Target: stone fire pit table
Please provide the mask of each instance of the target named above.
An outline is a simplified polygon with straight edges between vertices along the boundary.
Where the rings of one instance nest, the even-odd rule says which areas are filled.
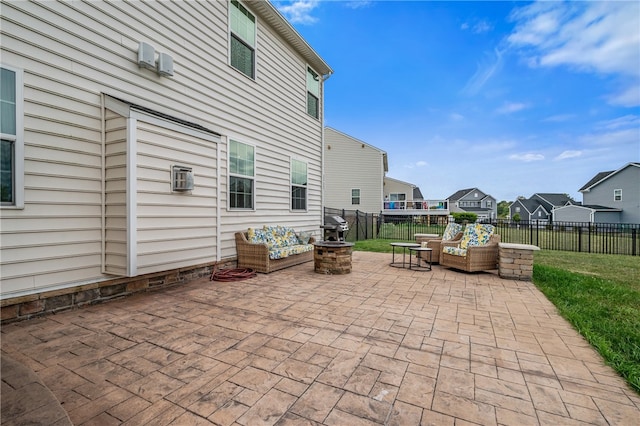
[[[314,247],[314,269],[316,273],[329,274],[347,274],[351,272],[352,266],[352,249],[354,243],[339,241],[319,241],[313,243]]]

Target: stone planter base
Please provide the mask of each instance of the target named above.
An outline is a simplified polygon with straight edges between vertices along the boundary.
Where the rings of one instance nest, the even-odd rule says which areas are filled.
[[[501,278],[528,281],[532,280],[533,266],[533,252],[541,249],[536,246],[523,244],[499,243],[499,275]]]

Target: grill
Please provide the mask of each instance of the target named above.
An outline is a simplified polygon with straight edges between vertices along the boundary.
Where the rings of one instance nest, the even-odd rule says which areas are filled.
[[[324,229],[324,241],[344,241],[344,237],[345,233],[349,230],[348,224],[342,217],[338,216],[324,216],[324,225],[320,228]]]

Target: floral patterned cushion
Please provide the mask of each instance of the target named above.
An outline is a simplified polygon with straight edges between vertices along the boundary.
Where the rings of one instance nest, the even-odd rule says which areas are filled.
[[[466,256],[467,251],[468,250],[457,247],[444,247],[443,249],[443,253],[445,253],[458,256]]]
[[[452,222],[447,225],[443,234],[442,240],[452,240],[458,233],[462,231],[462,225]]]
[[[258,244],[267,243],[267,237],[263,229],[253,228],[249,228],[247,234],[247,238],[250,243]]]
[[[314,246],[312,244],[308,244],[304,245],[299,244],[294,246],[280,247],[274,248],[269,250],[269,258],[273,260],[278,259],[286,258],[290,255],[300,254],[305,252],[312,251]]]
[[[489,241],[491,236],[494,232],[494,226],[487,224],[479,224],[468,224],[465,229],[459,247],[462,249],[466,249],[470,246],[479,246],[486,245]]]

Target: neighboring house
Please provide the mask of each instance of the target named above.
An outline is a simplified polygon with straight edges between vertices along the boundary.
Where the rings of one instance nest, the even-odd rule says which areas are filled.
[[[58,297],[52,308],[77,300],[113,296],[113,291],[133,291],[155,283],[175,282],[178,275],[236,259],[234,232],[256,226],[281,224],[317,232],[322,222],[323,83],[332,70],[268,1],[238,2],[234,0],[206,2],[53,2],[3,1],[1,18],[2,118],[2,187],[0,260],[2,276],[3,321],[11,299],[29,302],[31,313],[47,309],[42,293]],[[116,287],[102,291],[109,282]]]
[[[598,173],[579,190],[583,195],[583,201],[582,206],[575,206],[571,208],[557,209],[553,220],[560,221],[581,221],[597,223],[631,223],[636,224],[640,223],[640,162],[630,162],[617,170]]]
[[[509,208],[510,212],[509,217],[512,219],[517,213],[522,221],[530,221],[535,220],[548,222],[553,219],[552,214],[555,208],[562,207],[575,203],[568,195],[555,193],[535,193],[529,199],[520,198],[513,202]]]
[[[422,208],[422,195],[417,185],[385,176],[384,179],[384,209],[413,209]],[[413,195],[419,195],[420,199],[416,200]]]
[[[478,216],[478,220],[492,220],[497,218],[497,203],[495,198],[490,195],[485,193],[477,188],[471,188],[467,189],[459,190],[447,198],[449,209],[451,213],[462,212],[474,213]]]
[[[384,181],[385,174],[388,170],[387,153],[375,147],[327,126],[325,132],[323,195],[325,206],[330,208],[354,210],[370,213],[378,213],[382,208]]]

